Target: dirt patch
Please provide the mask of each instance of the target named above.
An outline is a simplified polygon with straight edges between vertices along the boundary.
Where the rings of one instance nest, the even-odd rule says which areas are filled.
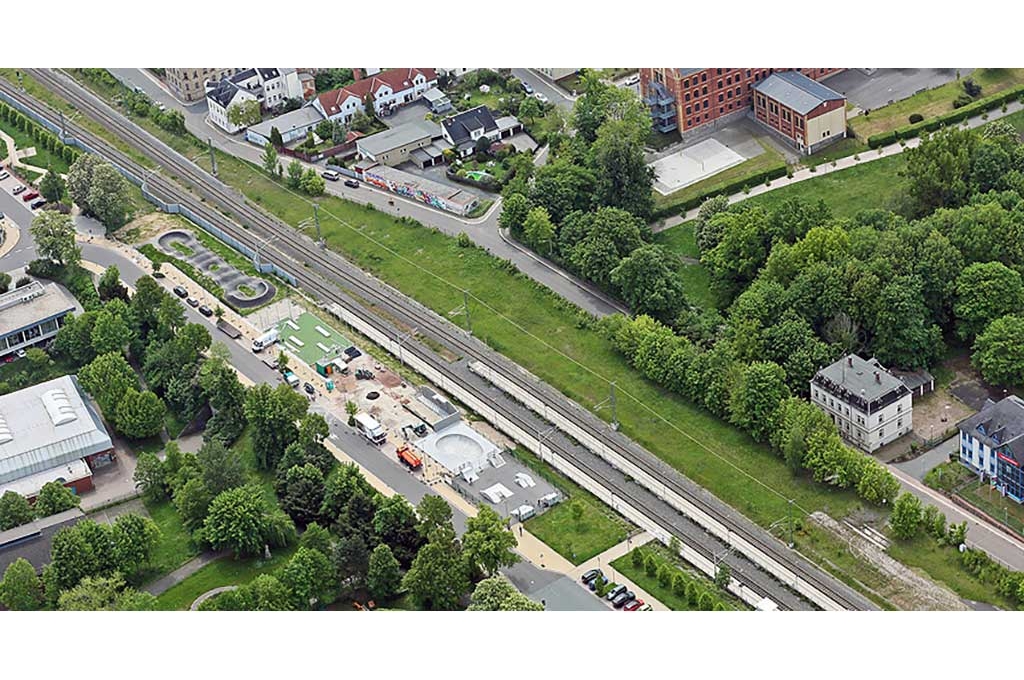
[[[135,219],[116,231],[113,236],[117,240],[131,244],[147,242],[155,238],[160,234],[169,229],[180,229],[183,225],[178,217],[164,213],[154,212]]]
[[[849,546],[851,553],[868,563],[885,577],[885,592],[878,593],[901,609],[915,611],[936,611],[969,610],[954,592],[920,575],[888,555],[879,547],[845,525],[820,512],[810,514],[810,519],[837,536]]]
[[[913,409],[914,432],[923,439],[934,440],[948,430],[955,428],[957,422],[973,414],[976,410],[960,399],[954,388],[947,388],[943,387],[914,400]]]

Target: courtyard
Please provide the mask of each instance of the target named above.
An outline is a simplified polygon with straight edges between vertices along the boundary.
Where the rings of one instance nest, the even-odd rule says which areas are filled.
[[[765,149],[745,125],[732,125],[714,132],[710,137],[662,156],[650,164],[656,174],[654,188],[661,196],[666,196],[765,153]]]

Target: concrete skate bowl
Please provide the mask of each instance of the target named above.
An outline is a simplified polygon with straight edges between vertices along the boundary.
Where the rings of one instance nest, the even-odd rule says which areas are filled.
[[[266,280],[244,274],[201,243],[192,233],[182,230],[172,230],[160,235],[155,242],[156,247],[168,255],[187,262],[203,274],[210,277],[223,289],[226,300],[231,306],[240,309],[256,308],[270,302],[276,296],[276,287]]]
[[[453,433],[440,436],[435,443],[436,449],[441,453],[454,458],[463,459],[478,459],[483,453],[483,448],[479,443],[468,436],[460,433]]]

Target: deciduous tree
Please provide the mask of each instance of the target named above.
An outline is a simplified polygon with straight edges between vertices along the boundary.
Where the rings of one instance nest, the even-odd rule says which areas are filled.
[[[254,99],[250,99],[242,102],[231,104],[227,110],[228,121],[233,125],[237,127],[246,127],[258,124],[261,120],[260,103]]]
[[[319,511],[323,504],[324,490],[324,477],[320,470],[312,465],[306,464],[301,466],[297,465],[290,468],[278,482],[277,491],[281,501],[281,507],[299,526],[303,527],[319,519]]]
[[[473,611],[541,611],[545,608],[539,603],[532,600],[522,594],[504,577],[498,575],[479,581],[472,593],[468,610]]]
[[[489,507],[483,506],[476,516],[468,519],[462,541],[462,550],[467,563],[474,571],[478,570],[487,576],[493,576],[500,567],[513,565],[521,558],[513,551],[517,544],[514,534],[508,529],[504,520]]]
[[[166,408],[162,400],[155,394],[148,390],[140,392],[130,387],[125,393],[117,409],[116,428],[124,435],[132,439],[142,439],[153,436],[162,431],[166,414]]]
[[[670,256],[660,246],[648,245],[637,249],[621,261],[619,265],[611,271],[610,278],[634,313],[645,314],[664,321],[673,321],[685,304],[682,285]]]
[[[786,377],[782,368],[773,362],[755,362],[744,369],[731,397],[731,421],[744,429],[757,441],[765,441],[778,426],[780,404],[791,395],[785,381]]]
[[[240,556],[262,554],[265,541],[266,526],[269,510],[261,488],[255,484],[227,490],[215,497],[211,503],[203,527],[204,538],[215,549],[231,549],[236,558]]]
[[[333,601],[337,587],[334,570],[328,558],[318,551],[300,547],[281,571],[278,578],[290,592],[292,606],[296,609],[308,609],[318,604],[325,605]]]
[[[0,531],[5,531],[26,524],[36,518],[32,507],[26,498],[17,492],[8,490],[0,498]]]
[[[371,595],[377,600],[385,600],[395,596],[401,587],[402,578],[400,564],[393,554],[391,549],[386,543],[381,543],[373,551],[370,557],[367,575],[367,587]]]
[[[150,452],[141,452],[138,457],[133,478],[135,485],[151,498],[159,500],[166,496],[166,481],[163,464],[155,454]]]
[[[119,404],[129,389],[138,387],[138,376],[119,351],[111,351],[97,357],[79,371],[78,377],[83,387],[93,396],[107,420],[112,421],[116,419]]]
[[[414,600],[421,608],[433,610],[453,610],[457,608],[462,597],[467,593],[470,584],[461,548],[452,531],[441,528],[433,531],[427,544],[423,546],[403,580],[403,584]]]
[[[51,481],[43,485],[37,497],[33,507],[37,517],[47,517],[76,507],[81,503],[80,498],[58,481]]]
[[[88,197],[89,211],[110,231],[116,230],[125,224],[131,207],[131,196],[128,182],[114,167],[107,163],[103,163],[95,168],[92,174]]]
[[[1024,316],[1007,315],[993,320],[977,338],[973,346],[972,362],[987,383],[994,385],[1024,385]]]
[[[243,463],[237,452],[224,446],[221,441],[214,439],[204,443],[197,453],[197,460],[202,471],[202,480],[206,489],[212,496],[216,496],[226,490],[244,485],[246,481],[246,475]]]
[[[1020,273],[999,262],[986,262],[972,264],[963,270],[956,282],[956,301],[954,307],[958,336],[967,341],[972,341],[979,334],[994,320],[1009,314],[1018,313],[1024,306],[1024,284]]]
[[[895,500],[889,522],[894,535],[901,540],[909,540],[915,537],[919,531],[922,518],[922,506],[920,500],[910,492],[904,492]]]
[[[65,266],[75,266],[80,262],[81,252],[75,240],[75,226],[71,217],[56,211],[43,211],[32,219],[30,230],[40,256]]]
[[[0,603],[9,610],[16,611],[31,611],[43,609],[43,602],[42,584],[36,573],[35,568],[26,559],[19,557],[8,566],[0,583]]]
[[[63,197],[66,190],[66,184],[59,174],[55,173],[52,169],[48,169],[46,173],[40,181],[39,186],[39,192],[48,202],[55,203],[60,201]]]

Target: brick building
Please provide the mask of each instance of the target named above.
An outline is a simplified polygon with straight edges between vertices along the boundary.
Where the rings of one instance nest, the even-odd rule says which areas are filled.
[[[845,96],[795,71],[772,74],[754,87],[754,114],[757,121],[780,136],[803,153],[810,154],[846,136]]]
[[[650,106],[654,129],[665,134],[677,130],[684,139],[692,132],[726,124],[747,115],[753,105],[753,88],[775,73],[787,71],[792,69],[756,68],[640,68],[640,92],[644,103]],[[798,70],[811,79],[818,80],[842,70],[837,68],[806,68]]]
[[[176,96],[183,101],[192,102],[204,99],[206,95],[205,84],[207,80],[218,81],[234,75],[243,70],[242,68],[164,68],[165,80]]]

